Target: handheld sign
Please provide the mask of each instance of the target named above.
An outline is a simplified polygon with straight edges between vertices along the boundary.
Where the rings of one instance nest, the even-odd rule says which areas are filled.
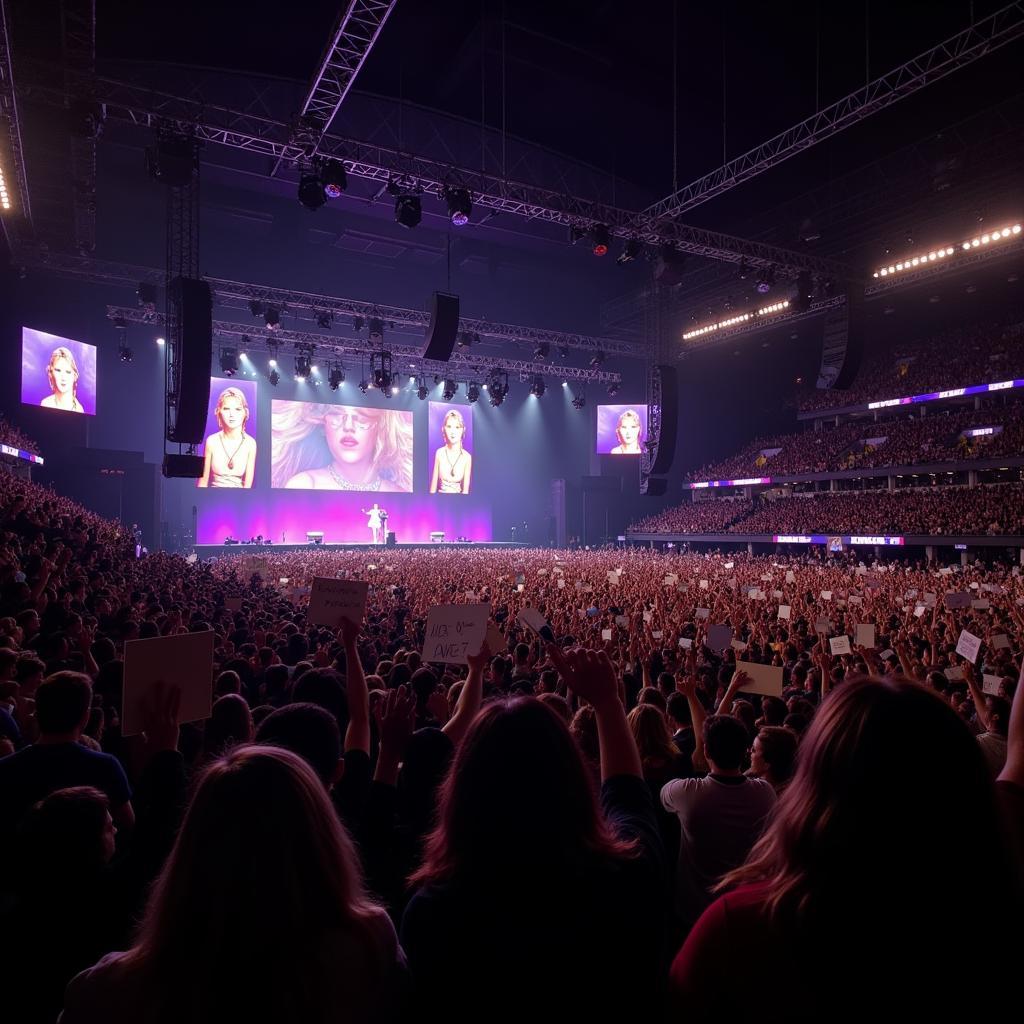
[[[733,636],[733,632],[730,626],[726,624],[713,624],[708,627],[706,644],[712,650],[718,652],[722,652],[729,646]]]
[[[997,697],[1002,683],[1002,677],[997,675],[987,674],[983,674],[983,693]]]
[[[178,724],[208,719],[212,709],[213,681],[214,631],[208,631],[128,641],[124,644],[123,720],[122,731],[124,736],[137,735],[143,731],[145,702],[156,684],[161,682],[181,688],[181,699],[178,717]]]
[[[241,597],[225,597],[225,608],[230,611],[239,611],[241,610],[243,598]]]
[[[741,692],[764,695],[781,696],[783,691],[783,667],[749,662],[737,662],[736,667],[737,671],[744,671],[749,677],[749,681],[741,687]]]
[[[495,655],[507,649],[507,639],[495,623],[491,622],[487,625],[486,639],[486,643],[492,655]]]
[[[309,623],[337,628],[340,618],[347,618],[357,624],[362,624],[367,599],[368,585],[367,581],[337,579],[317,577],[313,580],[307,617]]]
[[[780,605],[778,609],[778,620],[789,620],[791,616],[791,606],[787,605]]]
[[[872,624],[858,624],[856,627],[856,642],[857,646],[871,649],[875,648],[875,626]]]
[[[430,608],[428,612],[422,658],[424,662],[437,662],[449,664],[467,664],[467,654],[476,654],[481,650],[487,631],[488,618],[490,609],[486,604],[473,605],[441,605]]]
[[[960,655],[973,664],[976,663],[982,642],[981,638],[977,637],[966,630],[963,630],[960,635],[955,652]]]
[[[537,608],[527,607],[522,610],[517,617],[517,621],[524,625],[547,642],[554,643],[553,633],[543,614]]]
[[[841,636],[833,637],[829,639],[831,654],[836,655],[851,654],[849,638],[846,634]]]

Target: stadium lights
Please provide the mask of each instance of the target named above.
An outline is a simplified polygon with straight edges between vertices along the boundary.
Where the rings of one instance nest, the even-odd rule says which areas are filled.
[[[7,211],[12,210],[12,204],[10,195],[2,167],[0,167],[0,210]]]
[[[742,323],[748,322],[755,317],[761,317],[784,311],[790,307],[791,303],[789,299],[778,301],[759,308],[755,311],[738,314],[720,321],[707,324],[683,333],[683,339],[687,340],[698,337]]]
[[[924,252],[878,268],[873,272],[873,278],[878,279],[896,275],[955,256],[957,249],[953,246],[944,246]],[[1010,225],[963,240],[958,248],[963,252],[988,246],[1021,235],[1021,223]]]

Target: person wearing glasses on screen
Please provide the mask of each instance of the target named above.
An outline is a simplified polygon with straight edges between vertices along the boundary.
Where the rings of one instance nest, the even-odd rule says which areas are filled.
[[[227,387],[218,398],[214,413],[220,430],[206,438],[203,474],[197,482],[197,487],[228,488],[252,488],[257,450],[255,439],[245,433],[245,426],[250,415],[245,394],[237,387]]]
[[[79,371],[73,354],[68,348],[61,346],[53,351],[46,369],[48,381],[52,393],[40,402],[43,408],[57,409],[79,413],[84,413],[84,408],[77,398],[77,388],[79,377]]]
[[[275,402],[272,429],[272,486],[276,488],[398,492],[412,492],[412,464],[413,434],[410,416],[387,410],[297,402]]]
[[[462,415],[457,409],[451,409],[444,416],[441,426],[443,444],[435,453],[429,493],[449,493],[464,494],[469,493],[472,467],[472,456],[463,446],[465,431],[465,423]]]
[[[641,454],[640,437],[642,430],[642,424],[638,414],[635,410],[627,409],[619,416],[616,428],[616,435],[619,441],[618,445],[611,449],[610,454],[618,455],[627,454]]]

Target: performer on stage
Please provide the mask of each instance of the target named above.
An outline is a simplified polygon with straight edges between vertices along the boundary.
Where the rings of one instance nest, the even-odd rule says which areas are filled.
[[[369,510],[364,509],[360,510],[369,517],[367,525],[371,531],[374,545],[380,543],[380,539],[382,523],[380,506],[375,502]]]

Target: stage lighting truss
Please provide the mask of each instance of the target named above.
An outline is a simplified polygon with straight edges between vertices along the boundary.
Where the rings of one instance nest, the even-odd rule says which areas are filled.
[[[443,384],[442,397],[445,402],[450,402],[456,396],[459,384],[454,379],[446,379]]]
[[[998,245],[1009,240],[1019,239],[1021,232],[1021,223],[1014,223],[964,239],[958,246],[948,245],[932,249],[877,268],[872,275],[874,279],[888,278],[934,265],[945,264],[956,258],[958,254]]]
[[[546,390],[546,383],[543,377],[539,374],[533,377],[529,393],[539,399],[542,398]]]
[[[583,410],[586,405],[586,398],[585,391],[581,390],[574,394],[574,396],[571,403],[574,409],[579,410]]]
[[[478,382],[470,382],[466,384],[467,397],[469,404],[474,404],[479,400],[481,387]]]
[[[450,220],[453,226],[463,227],[468,223],[472,210],[472,203],[470,193],[466,188],[459,186],[445,186],[442,190],[441,197],[447,204]]]
[[[332,391],[337,391],[341,384],[343,384],[346,378],[344,366],[338,363],[331,364],[329,372],[329,385]]]
[[[699,337],[740,324],[782,312],[788,309],[791,304],[789,299],[772,303],[759,308],[757,310],[743,313],[715,322],[709,323],[685,332],[682,336],[684,340]]]

